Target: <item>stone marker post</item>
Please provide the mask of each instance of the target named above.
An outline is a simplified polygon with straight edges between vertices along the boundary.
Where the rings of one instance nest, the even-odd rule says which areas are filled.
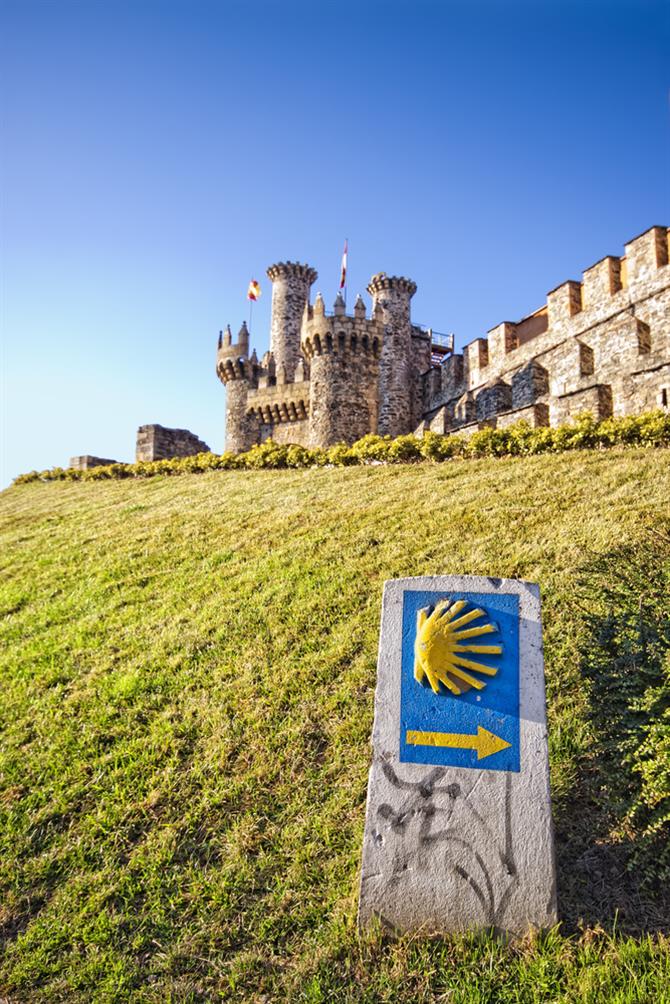
[[[376,918],[389,930],[436,933],[488,928],[515,934],[553,925],[557,920],[553,836],[550,805],[547,735],[539,588],[523,581],[463,576],[431,576],[387,581],[384,590],[373,735],[361,875],[359,925]]]

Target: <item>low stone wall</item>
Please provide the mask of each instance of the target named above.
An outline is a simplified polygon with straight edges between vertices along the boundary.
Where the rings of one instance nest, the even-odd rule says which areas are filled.
[[[188,430],[166,428],[158,424],[140,426],[137,433],[136,450],[136,462],[142,462],[194,455],[205,452],[211,452],[207,444]]]
[[[70,469],[82,470],[86,470],[102,466],[106,466],[118,463],[116,460],[89,455],[74,456],[70,458],[69,465]]]

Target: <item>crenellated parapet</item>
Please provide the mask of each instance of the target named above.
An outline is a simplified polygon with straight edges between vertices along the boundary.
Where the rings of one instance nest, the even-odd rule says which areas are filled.
[[[216,364],[216,371],[219,378],[224,384],[236,380],[247,381],[251,386],[256,384],[260,371],[260,367],[255,350],[249,356],[249,332],[245,321],[243,322],[236,341],[233,341],[230,326],[226,327],[225,331],[219,333]]]
[[[304,355],[308,360],[329,353],[335,353],[341,356],[345,354],[363,359],[369,356],[377,358],[380,352],[383,336],[383,328],[378,314],[370,318],[366,317],[365,305],[361,297],[357,298],[353,315],[346,315],[343,298],[338,294],[332,314],[326,313],[322,295],[318,293],[313,306],[308,304],[304,310],[301,335],[301,348]]]
[[[477,417],[488,420],[533,408],[552,424],[589,407],[600,417],[606,417],[608,407],[616,414],[627,414],[660,405],[665,408],[663,392],[670,362],[670,230],[656,225],[625,244],[624,257],[608,255],[583,271],[581,282],[571,278],[548,292],[545,305],[517,322],[506,321],[489,330],[486,338],[477,338],[465,345],[461,354],[452,355],[438,380],[432,371],[424,381],[425,405],[431,414],[442,404],[450,411],[454,425],[473,420],[457,405],[469,393],[477,403]],[[508,384],[513,391],[510,405],[509,393],[501,384]]]
[[[274,282],[280,279],[287,281],[298,281],[302,283],[306,283],[308,289],[315,282],[318,277],[318,273],[315,269],[308,265],[297,262],[285,261],[276,263],[268,267],[266,273],[272,282]]]
[[[260,387],[249,392],[247,399],[247,413],[252,414],[262,423],[269,425],[305,420],[309,414],[309,380],[300,382],[288,382],[282,385],[276,385],[269,387]]]
[[[412,280],[402,276],[389,276],[382,272],[373,276],[368,284],[367,291],[375,298],[386,292],[391,293],[400,293],[410,298],[416,293],[417,287],[416,283]]]

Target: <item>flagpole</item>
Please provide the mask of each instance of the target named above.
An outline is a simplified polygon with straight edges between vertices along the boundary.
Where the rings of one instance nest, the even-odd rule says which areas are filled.
[[[251,334],[252,311],[253,305],[253,299],[248,300],[250,304],[249,313],[249,334]]]
[[[348,262],[348,238],[345,238],[345,244],[347,257],[346,260],[345,281],[344,290],[344,296],[345,308],[346,310],[347,296],[347,284]]]

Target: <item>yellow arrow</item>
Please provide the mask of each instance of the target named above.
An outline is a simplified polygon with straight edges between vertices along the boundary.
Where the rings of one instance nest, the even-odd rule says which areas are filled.
[[[420,745],[466,749],[475,749],[477,753],[477,759],[480,760],[504,749],[509,748],[512,744],[502,739],[481,726],[477,727],[477,735],[439,732],[407,730],[406,735],[406,743],[413,745]]]

